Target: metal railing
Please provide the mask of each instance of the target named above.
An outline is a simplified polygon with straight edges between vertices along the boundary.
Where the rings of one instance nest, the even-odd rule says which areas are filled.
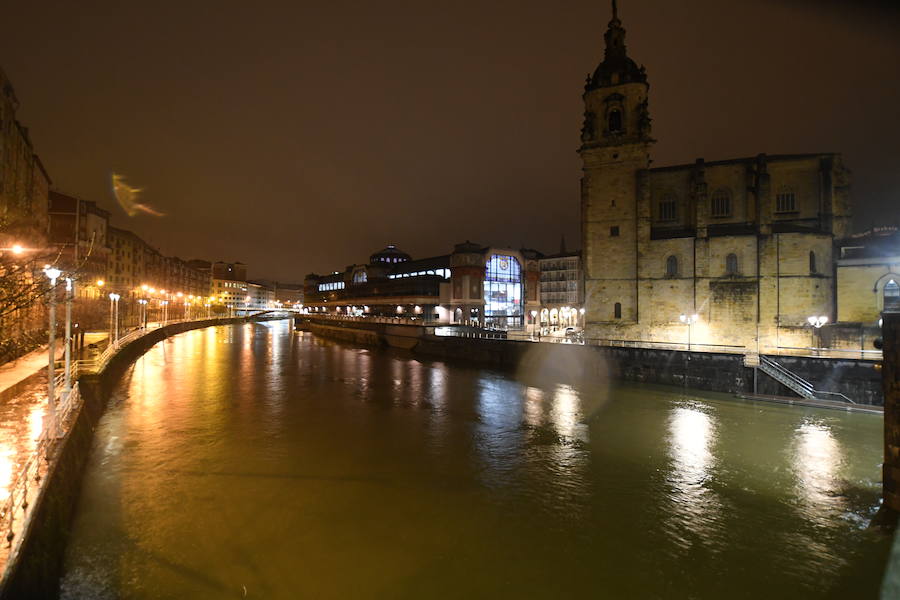
[[[840,399],[842,401],[851,404],[857,404],[845,394],[838,392],[833,392],[815,389],[814,384],[802,378],[773,360],[763,356],[759,356],[760,368],[775,379],[783,384],[799,395],[808,399],[824,399],[820,396],[828,396]]]
[[[27,455],[24,462],[10,483],[8,490],[9,494],[0,510],[0,524],[6,532],[7,550],[11,552],[17,536],[23,529],[35,500],[41,491],[42,480],[46,476],[49,464],[60,443],[72,426],[82,402],[79,385],[76,381],[70,390],[63,389],[61,382],[57,388],[56,432],[52,431],[52,423],[45,422],[35,442],[35,446]]]
[[[61,442],[70,431],[83,401],[77,379],[80,373],[101,370],[122,347],[164,325],[187,321],[213,321],[219,318],[207,318],[171,320],[164,323],[156,323],[155,327],[139,328],[131,331],[109,344],[100,355],[93,359],[72,361],[69,379],[72,388],[65,389],[66,373],[54,374],[56,410],[56,432],[52,431],[52,424],[46,418],[36,439],[34,447],[29,451],[9,484],[7,498],[0,500],[0,527],[7,532],[6,556],[0,556],[1,563],[15,550],[14,543],[21,544],[21,535],[36,499],[42,489],[42,483],[47,474],[48,468]]]
[[[864,349],[842,348],[808,347],[792,347],[778,346],[776,347],[767,349],[767,353],[774,354],[792,356],[802,356],[832,358],[858,358],[864,360],[869,360],[878,361],[883,359],[883,354],[881,350],[870,350]]]

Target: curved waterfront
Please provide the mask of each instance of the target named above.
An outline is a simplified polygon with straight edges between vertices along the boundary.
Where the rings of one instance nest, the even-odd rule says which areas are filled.
[[[876,597],[889,540],[866,528],[879,501],[882,422],[877,416],[742,402],[717,396],[630,385],[612,385],[579,374],[599,369],[553,364],[552,356],[533,356],[528,373],[516,374],[337,344],[306,334],[292,334],[286,321],[193,330],[160,343],[137,361],[118,386],[97,431],[62,585],[64,598],[532,597],[669,598]]]

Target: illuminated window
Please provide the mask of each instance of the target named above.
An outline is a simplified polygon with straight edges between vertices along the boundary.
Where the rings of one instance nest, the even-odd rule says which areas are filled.
[[[361,270],[353,273],[353,283],[363,283],[367,281],[367,275],[366,271]]]
[[[522,304],[523,293],[521,265],[515,257],[507,255],[496,254],[491,256],[486,266],[484,284],[485,324],[506,328],[522,327],[524,311]]]
[[[884,285],[884,311],[900,311],[900,285],[893,278]]]
[[[678,260],[676,256],[670,255],[666,260],[666,277],[676,277],[678,274]]]
[[[726,256],[725,266],[726,274],[732,276],[738,274],[738,260],[735,254],[731,253]]]
[[[732,213],[732,209],[731,194],[729,190],[725,189],[718,189],[713,195],[711,199],[711,216],[716,217],[729,217]]]

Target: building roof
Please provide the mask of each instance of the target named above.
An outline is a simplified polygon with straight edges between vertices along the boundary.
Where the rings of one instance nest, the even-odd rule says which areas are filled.
[[[840,153],[826,152],[820,153],[792,154],[767,155],[762,153],[752,157],[735,158],[712,161],[706,161],[702,158],[698,158],[695,162],[682,164],[656,167],[652,167],[649,171],[654,172],[682,170],[686,170],[701,166],[707,167],[712,166],[719,166],[739,164],[751,164],[759,162],[767,163],[783,161],[800,160],[804,160],[827,157],[837,157]]]
[[[874,228],[864,232],[856,234],[838,241],[841,259],[888,257],[895,257],[900,256],[900,230],[895,226],[886,226],[884,227]]]
[[[412,260],[397,264],[390,272],[391,275],[397,274],[410,273],[438,269],[450,267],[450,255],[445,255],[434,257]]]
[[[370,255],[370,264],[375,263],[394,263],[411,260],[411,256],[399,249],[394,245],[389,245],[386,247]]]

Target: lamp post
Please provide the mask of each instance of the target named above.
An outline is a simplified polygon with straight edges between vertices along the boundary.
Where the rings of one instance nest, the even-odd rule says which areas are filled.
[[[146,328],[147,324],[147,309],[148,299],[138,299],[138,303],[140,306],[140,316],[139,314],[141,328]]]
[[[536,322],[536,318],[538,314],[537,310],[532,310],[531,309],[530,314],[532,318],[532,338],[534,338],[537,324]]]
[[[163,307],[163,322],[164,326],[167,322],[168,318],[168,300],[162,300],[161,303]]]
[[[812,351],[818,355],[820,348],[816,348],[816,339],[817,333],[820,337],[819,329],[828,322],[828,316],[810,316],[807,320],[811,327],[812,336],[811,343],[813,347]],[[819,342],[819,346],[821,346],[821,339]]]
[[[66,277],[66,314],[65,337],[65,361],[64,384],[64,392],[67,396],[71,390],[71,350],[72,338],[71,334],[72,316],[72,304],[74,289],[74,284],[73,279]]]
[[[679,318],[681,322],[686,324],[688,327],[688,351],[692,350],[691,349],[691,335],[692,325],[698,321],[700,317],[696,314],[690,315],[681,314]]]
[[[48,350],[49,354],[48,375],[48,412],[49,428],[51,433],[54,437],[58,437],[58,431],[56,415],[55,364],[56,310],[56,286],[57,280],[61,274],[60,270],[46,265],[44,272],[50,281],[49,314],[49,346]]]
[[[110,303],[110,343],[112,344],[116,343],[118,336],[118,302],[120,298],[120,295],[116,293],[109,293]]]

